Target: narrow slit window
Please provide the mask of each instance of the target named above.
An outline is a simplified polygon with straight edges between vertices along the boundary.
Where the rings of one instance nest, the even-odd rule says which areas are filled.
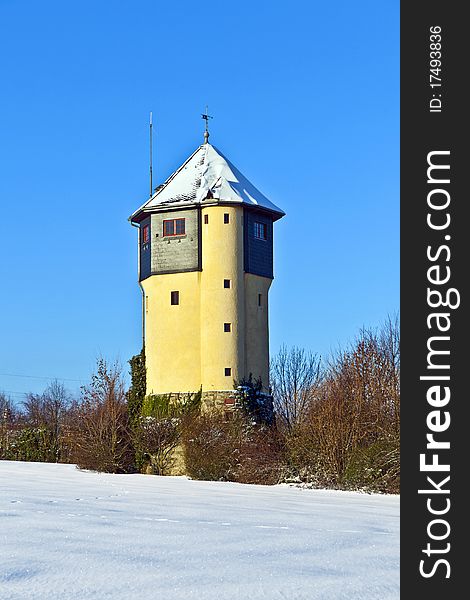
[[[171,305],[179,305],[179,291],[171,291]]]
[[[147,314],[148,312],[149,304],[149,300],[147,294],[145,297],[145,310]]]
[[[260,292],[258,295],[258,307],[261,307],[262,305],[262,295]]]
[[[231,323],[224,323],[224,332],[231,332]]]
[[[267,223],[255,222],[254,225],[254,237],[257,239],[263,240],[267,240]]]
[[[229,213],[224,213],[224,224],[228,224],[230,221],[230,217]]]
[[[232,369],[230,368],[225,368],[225,376],[231,376]]]
[[[229,288],[231,287],[231,283],[230,279],[224,279],[224,288]]]
[[[204,224],[208,224],[209,222],[209,216],[210,215],[206,214],[204,216]]]
[[[185,235],[185,218],[176,219],[166,220],[163,221],[163,236],[165,237],[174,236]]]

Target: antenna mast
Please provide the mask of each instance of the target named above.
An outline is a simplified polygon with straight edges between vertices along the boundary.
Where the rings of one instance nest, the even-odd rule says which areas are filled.
[[[149,133],[150,138],[149,139],[149,143],[150,149],[149,147],[150,179],[150,185],[149,196],[151,199],[153,192],[153,168],[152,164],[153,160],[152,153],[153,148],[152,127],[153,129],[152,116],[152,112],[150,112]]]

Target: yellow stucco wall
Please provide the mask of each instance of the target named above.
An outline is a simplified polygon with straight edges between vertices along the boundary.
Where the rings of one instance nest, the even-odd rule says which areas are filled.
[[[214,206],[202,209],[202,263],[201,286],[201,369],[203,390],[233,390],[233,380],[243,377],[245,361],[245,317],[243,267],[243,211],[241,207]],[[231,323],[231,332],[224,332],[224,323]],[[230,288],[224,288],[224,279],[230,280]],[[224,223],[224,214],[229,214],[229,224]],[[231,375],[225,376],[225,368],[231,368]],[[204,224],[206,214],[210,222]]]
[[[251,372],[255,381],[260,376],[266,392],[269,390],[269,336],[268,313],[268,293],[272,280],[268,278],[249,273],[245,273],[245,290],[246,336],[246,376]],[[261,294],[261,304],[258,303],[258,295]]]
[[[186,273],[153,275],[142,282],[147,300],[145,319],[147,382],[147,394],[159,393],[198,391],[201,384],[200,341],[200,272],[190,272]],[[180,305],[170,305],[171,291],[179,291]]]
[[[203,391],[233,390],[233,380],[238,381],[252,373],[254,378],[261,376],[266,388],[268,384],[268,291],[272,280],[243,272],[243,208],[239,206],[212,206],[202,208],[202,272],[153,275],[142,282],[145,294],[148,298],[145,329],[146,335],[147,393],[162,393],[196,391],[202,386]],[[170,304],[170,291],[180,291],[180,304],[174,307]],[[231,323],[231,332],[224,332],[224,323]],[[230,288],[224,288],[224,279],[230,280]],[[258,307],[258,296],[262,293],[262,305]],[[229,214],[229,223],[224,223],[224,214]],[[225,368],[231,368],[231,375],[225,375]],[[209,220],[205,224],[205,214]]]

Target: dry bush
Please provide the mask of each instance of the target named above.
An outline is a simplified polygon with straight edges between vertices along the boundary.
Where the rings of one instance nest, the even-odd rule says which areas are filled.
[[[142,462],[150,466],[152,474],[161,475],[165,475],[169,474],[174,463],[174,452],[179,443],[179,423],[177,419],[167,418],[158,418],[154,416],[142,417],[137,421],[133,430],[133,438],[136,451],[141,458]]]
[[[0,410],[2,422],[2,430],[8,437],[2,443],[2,454],[14,460],[26,460],[44,462],[56,462],[63,461],[63,425],[71,402],[70,395],[62,384],[57,381],[53,381],[42,394],[28,394],[20,410],[14,410],[10,402],[10,407],[5,411],[5,400],[0,399]]]
[[[132,431],[138,465],[146,472],[150,466],[151,473],[159,475],[166,475],[170,473],[176,461],[175,451],[180,443],[182,424],[183,419],[191,417],[200,411],[201,392],[196,393],[155,395],[150,395],[144,398],[140,410],[140,416],[134,417]]]
[[[146,415],[141,417],[135,421],[132,433],[135,450],[141,464],[142,468],[149,467],[152,473],[158,475],[166,475],[170,473],[174,463],[174,452],[179,443],[180,435],[180,424],[178,419],[167,416],[159,415]]]
[[[399,437],[400,415],[399,360],[399,341],[398,324],[389,320],[379,332],[363,331],[354,345],[348,350],[338,352],[330,361],[320,384],[315,385],[302,416],[293,427],[285,431],[285,440],[287,451],[287,471],[290,475],[319,486],[338,487],[362,487],[384,491],[396,491],[399,485]]]
[[[77,418],[76,429],[73,433],[74,441],[74,451],[73,456],[77,465],[81,468],[105,472],[116,473],[128,472],[134,470],[134,456],[130,433],[129,419],[125,391],[120,369],[116,364],[109,366],[104,359],[99,359],[97,363],[97,369],[90,384],[82,388],[83,399],[77,409]]]
[[[273,484],[278,482],[282,468],[281,447],[275,428],[257,424],[240,412],[234,412],[227,416],[222,412],[215,411],[186,419],[182,437],[187,474],[196,479],[234,481],[242,483]]]
[[[241,435],[238,456],[238,463],[232,473],[232,480],[242,483],[270,485],[279,483],[283,471],[284,455],[282,441],[275,427],[271,427],[247,424]]]
[[[230,480],[238,461],[237,456],[238,451],[237,428],[235,420],[226,421],[221,413],[213,411],[185,419],[182,432],[182,440],[186,470],[188,475],[195,479],[223,481]]]

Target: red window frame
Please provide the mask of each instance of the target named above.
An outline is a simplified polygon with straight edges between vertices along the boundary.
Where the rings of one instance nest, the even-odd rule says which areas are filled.
[[[254,238],[266,241],[267,239],[267,224],[265,223],[259,222],[255,222],[254,225]]]
[[[142,244],[147,244],[150,240],[150,227],[148,224],[144,226],[142,230]]]
[[[168,237],[185,235],[185,218],[178,218],[176,219],[171,219],[163,220],[163,237]]]

